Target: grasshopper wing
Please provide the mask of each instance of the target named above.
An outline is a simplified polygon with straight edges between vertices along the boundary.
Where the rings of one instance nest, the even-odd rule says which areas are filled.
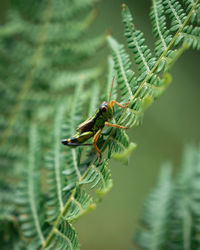
[[[95,121],[91,118],[88,118],[88,119],[79,125],[76,130],[79,132],[83,133],[84,132],[88,131],[92,131]]]

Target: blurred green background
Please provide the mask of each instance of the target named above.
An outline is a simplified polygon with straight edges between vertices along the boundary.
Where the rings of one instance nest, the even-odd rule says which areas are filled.
[[[153,104],[145,113],[142,125],[129,131],[130,139],[137,143],[138,146],[131,156],[128,166],[123,166],[116,161],[112,160],[111,167],[114,184],[113,189],[108,193],[100,204],[98,204],[97,209],[87,214],[78,220],[75,224],[83,250],[122,250],[131,248],[134,232],[137,228],[138,222],[146,196],[150,191],[156,180],[159,169],[163,161],[169,160],[174,164],[174,171],[180,163],[182,151],[185,144],[189,142],[200,143],[200,88],[198,72],[200,68],[200,53],[195,51],[187,51],[177,62],[174,66],[171,72],[172,76],[172,83],[162,97]],[[119,1],[121,0],[103,0],[98,5],[98,16],[92,27],[91,33],[96,34],[107,30],[111,31],[113,36],[120,42],[125,43],[123,32],[123,26],[121,20],[121,4],[124,2],[128,5],[135,19],[135,23],[136,27],[144,32],[148,44],[152,49],[154,40],[151,31],[152,28],[149,16],[151,1],[141,0]],[[104,48],[92,59],[92,63],[98,64],[102,59],[106,60],[109,50]],[[9,5],[7,0],[0,0],[0,14],[2,19]]]

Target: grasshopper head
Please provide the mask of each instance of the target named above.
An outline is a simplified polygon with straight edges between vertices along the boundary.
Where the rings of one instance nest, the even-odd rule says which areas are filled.
[[[110,103],[103,102],[99,107],[99,109],[101,112],[104,118],[106,118],[106,120],[108,119],[112,119],[113,117],[113,112],[112,107],[108,104]]]

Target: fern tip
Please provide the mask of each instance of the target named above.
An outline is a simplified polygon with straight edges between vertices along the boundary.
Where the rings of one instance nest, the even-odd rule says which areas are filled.
[[[169,72],[164,72],[163,75],[163,77],[165,81],[166,85],[168,85],[172,82],[172,78],[171,74],[167,73]]]
[[[125,3],[122,3],[122,10],[125,11],[126,5]]]
[[[112,32],[110,28],[109,27],[106,31],[106,38],[110,37],[112,34]]]

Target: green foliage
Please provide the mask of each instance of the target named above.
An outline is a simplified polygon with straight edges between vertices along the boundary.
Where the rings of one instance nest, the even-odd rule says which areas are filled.
[[[189,145],[185,150],[181,171],[174,182],[172,179],[171,174],[171,166],[164,164],[161,170],[158,182],[149,196],[146,202],[145,210],[141,220],[142,226],[135,236],[136,245],[137,245],[139,249],[173,249],[171,250],[180,249],[199,249],[200,245],[199,240],[199,197],[200,159],[200,153],[199,149]]]
[[[113,123],[121,124],[130,127],[139,124],[145,109],[164,92],[171,79],[168,72],[170,68],[184,50],[191,47],[199,50],[199,2],[184,1],[184,7],[177,1],[153,1],[151,16],[155,38],[155,56],[145,43],[144,34],[135,28],[132,16],[127,6],[123,5],[122,15],[128,47],[133,54],[137,69],[135,73],[131,66],[131,58],[126,52],[124,45],[119,44],[114,38],[108,36],[108,42],[113,55],[108,60],[108,76],[105,90],[101,89],[97,80],[91,85],[91,81],[99,77],[102,72],[102,68],[82,69],[74,73],[74,66],[81,63],[83,59],[92,55],[104,43],[104,36],[88,39],[82,37],[94,17],[94,12],[89,11],[95,0],[59,1],[44,1],[31,18],[27,18],[27,14],[16,10],[11,10],[7,22],[0,30],[0,53],[3,61],[0,67],[0,77],[6,76],[7,82],[1,81],[1,104],[4,110],[1,120],[1,143],[0,154],[4,170],[7,166],[15,166],[6,174],[10,179],[22,177],[18,186],[16,199],[17,209],[16,216],[21,229],[17,229],[20,235],[16,241],[22,243],[26,249],[79,249],[79,245],[76,232],[73,227],[72,223],[85,213],[94,208],[100,197],[108,192],[112,186],[111,172],[108,163],[111,157],[127,163],[129,155],[136,146],[130,141],[125,131],[120,129],[106,128],[99,139],[97,145],[103,154],[102,162],[98,162],[96,153],[93,148],[64,148],[60,142],[62,138],[67,138],[74,134],[76,127],[97,109],[100,101],[108,100],[113,76],[117,76],[117,80],[114,84],[111,98],[129,104],[127,109],[121,109],[115,106]],[[164,170],[159,192],[155,191],[154,196],[160,195],[161,188],[167,198],[159,204],[160,210],[159,217],[163,222],[153,225],[157,230],[161,230],[168,215],[167,204],[171,193],[168,189],[170,175],[169,170]],[[161,244],[166,232],[162,230],[152,245]],[[12,214],[15,206],[13,203],[8,212],[3,219],[7,218],[12,221]],[[149,224],[154,216],[154,209],[145,220]],[[146,242],[155,237],[154,232],[144,237]],[[0,202],[11,202],[6,197],[0,196]],[[12,199],[15,194],[12,186],[9,191]],[[67,88],[75,86],[74,94]],[[87,192],[93,187],[97,192]],[[40,140],[40,150],[38,150],[38,136]],[[171,23],[166,22],[170,17]],[[29,140],[27,135],[30,128]],[[99,99],[99,92],[103,98]]]
[[[156,99],[161,95],[168,85],[171,79],[168,72],[172,65],[183,52],[185,50],[191,47],[195,49],[199,49],[200,28],[196,20],[199,15],[199,1],[193,2],[193,4],[189,1],[185,1],[184,7],[177,1],[170,1],[153,0],[152,3],[151,14],[150,14],[153,26],[153,33],[155,37],[155,56],[153,56],[151,51],[145,43],[144,35],[141,31],[136,29],[133,23],[133,18],[128,8],[124,3],[122,6],[122,17],[125,29],[125,36],[127,39],[128,46],[134,55],[134,61],[137,67],[137,72],[134,72],[131,67],[130,57],[125,51],[124,46],[119,44],[114,38],[108,36],[108,42],[112,50],[114,65],[117,75],[117,79],[120,89],[121,98],[124,101],[130,101],[129,109],[123,112],[119,120],[124,125],[131,127],[140,123],[141,116],[146,108]],[[167,19],[171,20],[171,22],[167,24]],[[191,18],[194,16],[194,20]]]
[[[137,232],[136,237],[136,241],[139,246],[143,249],[164,249],[164,245],[166,242],[166,238],[168,223],[170,216],[171,205],[171,200],[173,187],[171,177],[171,166],[168,164],[164,164],[161,169],[159,179],[157,184],[150,194],[145,204],[145,210],[141,219],[142,226],[141,230]]]
[[[1,108],[0,129],[0,158],[1,162],[0,175],[1,187],[0,185],[1,220],[0,224],[5,226],[1,230],[1,236],[6,245],[10,238],[15,239],[15,230],[19,231],[18,224],[16,227],[16,209],[13,203],[16,192],[16,187],[24,173],[24,169],[27,165],[27,158],[29,141],[28,136],[30,127],[32,123],[37,124],[39,130],[41,146],[40,147],[41,158],[36,160],[38,165],[45,167],[44,160],[51,139],[51,134],[54,115],[60,103],[67,99],[66,94],[72,86],[82,83],[88,84],[102,74],[102,67],[85,68],[81,67],[77,68],[77,64],[80,66],[87,59],[99,49],[105,42],[105,35],[98,35],[93,38],[87,36],[87,32],[96,15],[96,11],[94,7],[96,0],[66,1],[43,1],[36,4],[32,1],[15,0],[11,5],[6,17],[5,23],[0,26],[0,99]],[[57,156],[55,163],[60,157],[60,141],[55,145],[51,152]],[[8,238],[7,228],[14,228],[13,233]],[[55,129],[55,137],[59,135],[59,130]],[[65,179],[60,170],[57,176],[57,181],[60,174]],[[40,182],[36,186],[40,189]],[[44,205],[43,198],[40,204]],[[49,158],[53,157],[49,152]],[[38,168],[37,171],[45,171]],[[57,126],[60,118],[58,116]]]
[[[197,149],[193,146],[186,147],[183,159],[181,172],[177,177],[173,194],[172,201],[172,208],[170,224],[170,229],[168,232],[169,241],[168,242],[168,246],[173,249],[197,249],[200,247],[199,236],[199,195],[200,189],[199,185],[200,171],[200,155],[199,146]]]
[[[38,155],[39,151],[38,140],[38,136],[35,125],[30,130],[30,141],[28,161],[24,168],[25,173],[24,174],[24,180],[22,181],[17,194],[16,202],[20,207],[20,216],[19,220],[21,223],[21,228],[25,237],[32,239],[31,242],[33,249],[37,249],[39,245],[44,242],[44,236],[42,232],[42,227],[44,223],[45,219],[43,214],[38,212],[42,210],[43,203],[44,205],[44,199],[41,203],[41,198],[42,198],[41,194],[40,183],[39,170],[40,156]]]
[[[52,127],[50,125],[55,111],[56,103],[65,98],[64,91],[76,83],[81,82],[89,82],[101,74],[101,70],[97,67],[92,69],[84,69],[74,72],[74,65],[81,62],[93,54],[99,48],[103,45],[105,39],[104,34],[90,39],[84,36],[91,23],[94,19],[96,12],[90,8],[96,1],[94,0],[86,1],[45,1],[37,6],[36,13],[28,18],[12,7],[8,14],[6,23],[0,27],[0,48],[1,60],[0,69],[1,97],[0,103],[2,108],[0,124],[0,154],[2,166],[7,173],[14,170],[10,167],[18,161],[22,161],[23,155],[27,145],[27,138],[29,123],[33,120],[40,125],[42,132],[51,131]],[[25,9],[29,4],[25,1],[23,4]]]

